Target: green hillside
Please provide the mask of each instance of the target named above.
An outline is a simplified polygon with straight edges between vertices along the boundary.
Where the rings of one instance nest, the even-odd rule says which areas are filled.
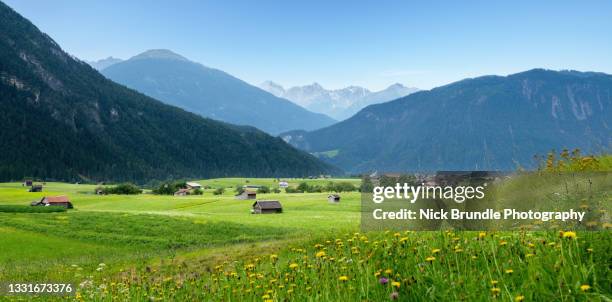
[[[282,141],[253,128],[235,126],[204,118],[160,102],[110,81],[86,64],[65,53],[52,39],[4,4],[0,3],[0,142],[0,180],[20,180],[25,177],[39,177],[48,179],[75,180],[125,180],[141,182],[157,179],[189,177],[242,176],[299,176],[338,173],[336,169],[303,152],[296,150]]]

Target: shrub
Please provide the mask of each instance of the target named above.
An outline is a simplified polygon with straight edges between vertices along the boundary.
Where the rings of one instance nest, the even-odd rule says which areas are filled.
[[[106,187],[102,188],[102,192],[105,194],[129,195],[141,194],[142,193],[142,189],[135,185],[130,183],[123,183],[125,184],[121,184],[111,187]]]
[[[266,186],[261,186],[257,191],[257,193],[265,194],[266,193],[270,193],[270,188]]]
[[[298,190],[296,191],[304,192],[308,192],[309,188],[309,187],[308,183],[304,182],[301,182],[296,189]]]
[[[163,183],[152,191],[154,194],[163,195],[172,195],[177,191],[180,189],[186,188],[187,187],[185,182],[166,182],[164,183]]]
[[[222,195],[225,191],[225,189],[223,188],[218,188],[212,193],[215,195]]]
[[[236,185],[235,189],[234,190],[237,196],[238,195],[239,195],[243,193],[244,191],[244,189],[242,185]]]
[[[193,190],[192,190],[190,194],[191,195],[203,195],[203,190],[198,188]]]
[[[282,191],[278,188],[274,188],[273,190],[274,191],[272,192],[277,194],[281,192]]]
[[[288,193],[303,193],[303,191],[301,191],[295,188],[290,187],[286,187],[288,188],[285,188],[285,192]]]

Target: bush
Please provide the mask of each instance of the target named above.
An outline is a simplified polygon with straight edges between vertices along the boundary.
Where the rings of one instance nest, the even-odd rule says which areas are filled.
[[[278,188],[274,188],[273,190],[274,191],[272,192],[277,194],[281,192],[282,191]]]
[[[212,193],[215,195],[222,195],[225,191],[225,189],[223,188],[218,188]]]
[[[354,185],[348,182],[339,182],[341,183],[337,183],[335,186],[334,192],[339,192],[337,193],[345,192],[349,192],[356,191],[357,189]]]
[[[270,193],[270,188],[266,186],[261,186],[257,191],[257,193],[265,194],[266,193]]]
[[[187,187],[185,182],[167,182],[163,183],[158,187],[152,190],[153,194],[164,195],[172,195],[177,191],[180,189],[186,188]]]
[[[242,185],[236,185],[235,189],[234,190],[237,196],[238,195],[239,195],[243,193],[244,191],[244,189]]]
[[[362,182],[360,186],[359,191],[363,193],[365,192],[369,192],[369,193],[373,192],[374,185],[369,176],[366,175],[362,180]]]
[[[190,194],[191,195],[203,195],[203,190],[198,188],[193,190],[192,190]]]
[[[308,192],[309,188],[309,185],[305,182],[301,182],[303,183],[300,183],[296,189],[298,190],[296,191],[304,192]]]
[[[299,191],[298,189],[290,187],[286,187],[288,188],[285,188],[285,192],[288,193],[303,193],[303,191]]]
[[[61,206],[36,206],[14,205],[0,205],[0,212],[7,213],[46,213],[61,212],[65,212],[67,209]]]
[[[106,187],[102,188],[102,189],[103,194],[107,194],[128,195],[133,195],[140,194],[142,193],[142,189],[135,185],[130,183],[123,183],[125,184],[120,184],[113,187]]]

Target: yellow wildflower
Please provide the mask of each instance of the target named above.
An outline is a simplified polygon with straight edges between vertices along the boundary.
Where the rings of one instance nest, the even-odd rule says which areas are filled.
[[[513,269],[506,269],[505,272],[507,274],[512,274],[513,273]]]
[[[582,285],[580,286],[580,290],[585,292],[590,290],[591,288],[591,286],[587,284]]]
[[[289,268],[293,269],[297,269],[299,265],[296,263],[291,263],[289,266]]]
[[[425,259],[427,262],[432,262],[436,260],[436,258],[432,256],[428,257]]]
[[[400,286],[400,282],[394,281],[390,283],[392,284],[391,285],[394,287],[395,287],[399,288]]]
[[[562,237],[564,238],[575,239],[577,236],[576,232],[570,231],[566,231],[568,232],[563,232]]]
[[[478,237],[480,239],[484,238],[486,236],[486,232],[479,232]]]
[[[349,278],[347,278],[349,277],[344,275],[339,277],[339,281],[344,281],[342,282],[348,281]]]
[[[498,295],[501,291],[499,288],[495,287],[493,288],[491,288],[491,292],[494,296]]]
[[[432,254],[435,254],[440,252],[442,250],[438,249],[433,249],[432,252]]]
[[[514,300],[515,302],[519,302],[524,301],[525,297],[522,295],[518,295],[520,296],[516,296]]]

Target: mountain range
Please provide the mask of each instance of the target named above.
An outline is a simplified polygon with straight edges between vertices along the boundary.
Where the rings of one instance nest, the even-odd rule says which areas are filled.
[[[421,91],[390,102],[368,106],[349,119],[316,131],[294,131],[282,134],[283,139],[300,148],[316,155],[353,173],[376,170],[383,171],[486,170],[514,170],[518,167],[535,167],[534,156],[565,148],[579,148],[586,152],[609,152],[612,144],[612,76],[604,73],[535,69],[506,76],[486,76],[463,80],[427,91]]]
[[[311,111],[325,114],[337,120],[343,120],[351,116],[363,108],[369,105],[390,101],[410,94],[419,90],[418,88],[406,87],[398,83],[394,84],[383,90],[374,92],[362,87],[356,86],[350,86],[342,89],[330,90],[324,88],[316,82],[310,85],[298,86],[286,89],[281,85],[271,81],[267,81],[259,85],[259,87],[279,97],[287,99]]]
[[[339,173],[339,170],[253,127],[237,126],[209,119],[166,104],[109,80],[87,64],[64,52],[57,43],[9,7],[0,1],[0,142],[0,181],[17,180],[27,177],[38,177],[48,179],[98,181],[102,180],[143,182],[151,180],[235,176],[300,176],[324,173]],[[219,81],[233,80],[227,75]],[[219,72],[199,68],[214,74]],[[262,108],[254,106],[254,112]]]
[[[92,61],[86,61],[87,63],[97,70],[100,71],[117,63],[124,61],[121,59],[110,56],[108,58]]]
[[[145,52],[101,70],[102,74],[114,81],[169,104],[206,117],[235,124],[252,126],[272,134],[276,134],[293,129],[313,130],[330,125],[336,121],[323,114],[311,112],[285,99],[277,97],[259,88],[253,86],[220,70],[203,66],[169,50],[157,49]]]

